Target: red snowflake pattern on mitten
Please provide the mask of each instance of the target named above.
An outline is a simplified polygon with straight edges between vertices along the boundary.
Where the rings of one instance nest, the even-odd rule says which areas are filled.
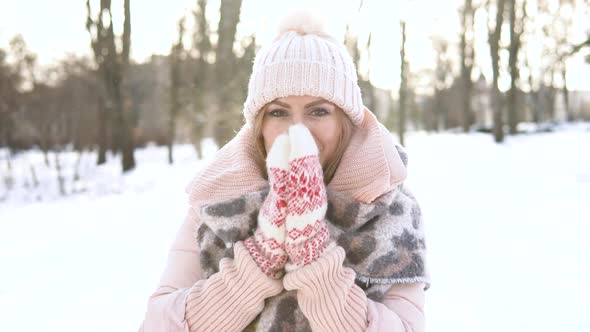
[[[327,208],[327,195],[317,148],[313,137],[307,128],[302,125],[294,125],[289,130],[291,151],[289,159],[289,165],[287,211],[285,247],[290,261],[295,265],[300,267],[315,261],[328,246],[329,232],[324,221]]]
[[[320,163],[317,155],[310,155],[289,162],[289,194],[287,199],[288,203],[288,214],[295,215],[301,215],[318,209],[327,202],[326,194],[323,181],[323,173],[321,167],[316,167]]]
[[[244,243],[250,254],[264,273],[273,278],[279,278],[286,263],[288,258],[285,248],[285,227],[287,212],[288,172],[288,168],[289,141],[287,135],[282,135],[276,138],[270,151],[267,158],[267,167],[269,182],[269,193],[262,206],[259,212],[257,229],[254,235],[244,241]]]

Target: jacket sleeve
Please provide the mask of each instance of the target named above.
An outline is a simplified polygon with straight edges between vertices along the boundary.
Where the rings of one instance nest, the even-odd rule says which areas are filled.
[[[363,290],[354,283],[355,275],[354,270],[342,266],[345,255],[344,249],[338,246],[320,257],[317,261],[289,273],[283,279],[286,290],[297,290],[297,295],[299,306],[309,321],[313,331],[369,331],[420,332],[424,331],[424,295],[423,284],[419,283],[392,286],[385,294],[382,303],[375,302],[367,298]]]
[[[145,318],[139,331],[150,332],[157,331],[184,332],[220,330],[227,331],[241,331],[250,323],[263,308],[265,298],[276,295],[282,291],[282,282],[272,279],[262,273],[240,241],[234,245],[234,259],[223,259],[220,263],[220,271],[205,280],[199,262],[199,251],[194,237],[198,223],[198,216],[190,209],[187,218],[177,233],[176,238],[169,252],[167,263],[158,288],[149,298]]]

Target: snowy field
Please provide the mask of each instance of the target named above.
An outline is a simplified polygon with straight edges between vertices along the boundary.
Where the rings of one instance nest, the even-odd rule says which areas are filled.
[[[410,159],[408,183],[421,203],[426,224],[429,265],[433,281],[432,287],[427,293],[427,328],[428,332],[545,331],[590,331],[590,240],[590,124],[580,124],[561,128],[557,132],[511,137],[502,145],[493,144],[490,134],[412,134],[406,146]],[[184,188],[197,171],[213,156],[215,148],[208,142],[204,160],[197,160],[191,146],[178,146],[175,152],[176,164],[170,167],[166,161],[166,149],[150,146],[137,151],[138,169],[122,177],[116,158],[101,167],[94,166],[94,155],[83,156],[80,163],[80,180],[72,181],[72,171],[64,172],[66,197],[60,196],[55,173],[44,166],[42,154],[30,152],[16,156],[13,164],[16,180],[8,193],[4,180],[0,178],[0,331],[136,331],[143,317],[148,296],[155,288],[164,265],[168,248],[188,208]],[[61,161],[65,171],[71,169],[78,156],[64,153]],[[2,157],[6,151],[0,150],[0,172],[7,172]],[[34,165],[37,181],[32,179],[30,165]]]

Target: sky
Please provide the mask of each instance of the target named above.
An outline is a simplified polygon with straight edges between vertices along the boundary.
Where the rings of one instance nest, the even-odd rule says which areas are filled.
[[[337,37],[343,36],[346,22],[350,22],[353,30],[359,33],[361,40],[366,40],[369,31],[373,31],[370,58],[370,78],[377,87],[396,90],[399,80],[399,48],[400,40],[399,17],[406,16],[408,36],[407,51],[411,71],[416,72],[434,68],[435,53],[433,52],[431,38],[437,36],[453,40],[458,38],[458,24],[457,10],[462,0],[435,0],[389,1],[365,0],[363,10],[358,12],[359,0],[340,1],[336,0],[302,0],[296,2],[292,0],[243,0],[242,11],[242,21],[238,33],[256,33],[258,43],[265,43],[272,39],[277,20],[288,8],[305,6],[315,8],[327,19],[326,29]],[[66,53],[90,54],[89,37],[85,27],[86,14],[85,1],[63,0],[44,1],[22,0],[0,0],[0,47],[7,47],[10,39],[19,32],[23,36],[30,50],[37,53],[42,64],[48,64],[63,57]],[[132,58],[138,61],[145,61],[152,53],[167,54],[176,37],[176,23],[181,16],[190,14],[197,0],[176,0],[167,2],[150,0],[135,1],[131,2],[132,22]],[[590,65],[584,63],[582,53],[569,60],[568,85],[575,90],[590,90]],[[492,78],[485,33],[484,21],[476,29],[476,56],[485,77]],[[122,30],[122,1],[115,0],[112,5],[116,29]],[[584,38],[585,20],[582,13],[575,13],[577,28],[577,40]],[[217,11],[219,0],[210,0],[209,13],[211,18],[219,17]],[[508,88],[507,76],[500,81],[501,88]],[[363,62],[361,69],[364,73],[369,66]],[[92,0],[93,8],[98,8],[98,1]]]

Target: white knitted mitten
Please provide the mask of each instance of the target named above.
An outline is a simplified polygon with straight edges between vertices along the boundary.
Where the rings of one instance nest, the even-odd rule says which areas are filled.
[[[285,245],[289,260],[287,270],[303,266],[315,261],[328,246],[329,233],[324,220],[327,208],[327,195],[323,177],[323,173],[319,158],[318,150],[313,137],[305,126],[299,124],[289,127],[290,146],[287,207],[286,234]]]
[[[289,144],[289,138],[285,133],[276,138],[268,154],[266,162],[269,184],[269,193],[262,206],[259,212],[257,229],[254,235],[244,241],[246,247],[253,258],[264,273],[273,278],[281,278],[284,266],[287,260],[287,256],[284,245],[285,241],[285,231],[286,211],[287,205],[286,201],[287,191]]]

